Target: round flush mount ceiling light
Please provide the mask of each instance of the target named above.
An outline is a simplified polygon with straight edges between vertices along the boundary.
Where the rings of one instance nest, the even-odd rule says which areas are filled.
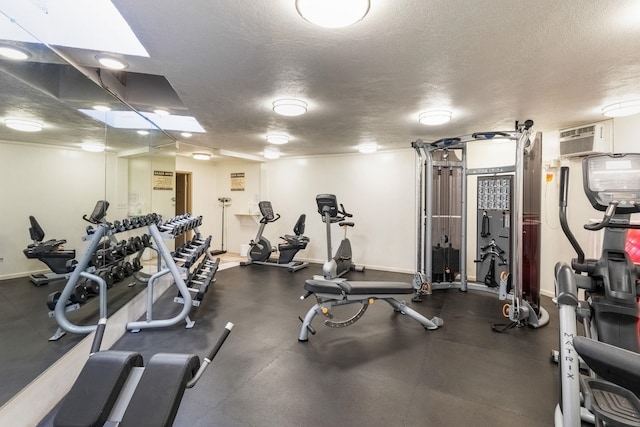
[[[321,27],[328,28],[337,28],[349,26],[363,19],[368,12],[370,7],[370,0],[296,0],[296,8],[299,14],[306,20]]]
[[[611,117],[620,117],[627,116],[635,114],[640,113],[640,100],[632,100],[623,102],[612,104],[602,108],[602,112],[604,116]]]
[[[154,113],[160,116],[166,116],[170,115],[169,111],[166,110],[161,108],[156,108],[158,109],[153,110]]]
[[[111,111],[111,109],[110,107],[106,105],[98,104],[99,105],[94,105],[92,108],[97,111],[106,112]]]
[[[109,69],[116,70],[121,70],[127,68],[128,64],[119,59],[110,56],[102,55],[98,55],[96,58],[100,64]]]
[[[181,132],[181,134],[180,135],[185,138],[189,138],[192,137],[192,133],[188,132]]]
[[[193,159],[198,160],[210,160],[211,156],[210,154],[206,153],[193,153],[192,155]]]
[[[282,134],[268,134],[270,135],[266,135],[266,141],[272,144],[280,145],[288,143],[289,139],[289,136]]]
[[[42,123],[36,121],[21,119],[13,119],[9,118],[4,120],[5,125],[10,128],[16,130],[26,132],[37,132],[42,130],[44,126]]]
[[[450,121],[452,117],[452,113],[450,111],[442,110],[435,110],[421,113],[418,120],[420,124],[427,125],[438,125],[443,124]]]
[[[105,150],[105,145],[101,143],[89,141],[85,142],[84,141],[81,145],[82,150],[90,152],[96,152],[94,153],[104,152]]]
[[[307,113],[307,103],[303,101],[295,99],[280,99],[273,102],[273,111],[279,115],[288,116],[298,116]]]
[[[149,135],[149,131],[145,130],[137,130],[136,132],[140,135],[144,136]]]
[[[367,154],[373,153],[377,152],[378,147],[376,143],[363,143],[358,146],[358,150],[360,153]]]
[[[279,150],[278,149],[270,148],[266,148],[263,153],[264,158],[269,159],[277,159],[279,158],[281,154]]]
[[[18,48],[14,47],[4,46],[0,46],[0,56],[8,59],[15,60],[25,60],[32,56],[28,52]]]

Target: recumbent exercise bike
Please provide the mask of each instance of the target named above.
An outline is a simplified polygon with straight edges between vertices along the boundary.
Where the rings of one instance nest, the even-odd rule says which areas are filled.
[[[45,232],[34,216],[29,216],[30,226],[29,231],[32,242],[23,252],[28,259],[38,259],[47,265],[51,271],[50,273],[38,274],[34,274],[30,275],[30,280],[37,286],[48,284],[49,282],[65,278],[67,274],[71,272],[75,265],[75,250],[64,250],[63,245],[68,241],[64,240],[49,239],[45,241]]]
[[[278,244],[279,257],[276,259],[271,259],[271,254],[276,251],[268,239],[263,236],[263,232],[266,224],[275,222],[280,218],[280,214],[274,214],[270,201],[262,201],[258,204],[262,216],[260,220],[260,225],[255,239],[250,242],[250,249],[248,253],[247,260],[240,263],[241,266],[255,264],[287,268],[289,272],[294,272],[299,270],[308,266],[308,262],[296,261],[292,260],[298,251],[306,248],[310,239],[304,235],[306,214],[301,214],[293,229],[294,234],[290,235],[286,234],[280,237],[285,243]]]
[[[560,338],[559,354],[561,398],[554,415],[555,426],[580,427],[583,421],[602,426],[640,426],[640,363],[638,285],[638,270],[625,250],[625,242],[628,229],[640,227],[630,222],[630,215],[640,212],[640,153],[587,156],[582,162],[584,191],[593,207],[605,213],[601,222],[584,225],[590,231],[604,230],[601,255],[599,259],[585,259],[584,253],[568,226],[566,215],[568,184],[568,167],[561,168],[560,197],[560,222],[563,230],[578,255],[569,265],[560,261],[556,266],[556,302],[559,308]],[[577,321],[584,326],[584,336],[577,336]],[[585,301],[579,301],[578,289],[584,290]]]

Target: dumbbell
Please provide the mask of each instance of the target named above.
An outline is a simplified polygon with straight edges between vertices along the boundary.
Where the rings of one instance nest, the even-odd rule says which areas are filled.
[[[113,286],[115,282],[115,278],[113,274],[110,270],[111,269],[103,269],[96,273],[100,277],[106,282],[107,288],[111,288]]]
[[[142,270],[143,266],[141,264],[140,259],[136,257],[135,259],[134,257],[132,264],[134,271],[138,271]]]
[[[114,278],[114,283],[122,281],[125,277],[125,275],[124,268],[120,265],[118,264],[111,267],[110,270]]]
[[[47,302],[47,306],[51,311],[55,310],[55,307],[61,295],[61,291],[57,291],[48,295]]]
[[[142,241],[144,247],[152,247],[151,236],[147,234],[143,234],[141,237],[141,241]]]
[[[88,297],[87,292],[83,285],[79,283],[74,289],[74,290],[70,296],[70,301],[75,304],[79,304],[81,305],[85,303],[86,303]]]
[[[123,267],[126,276],[131,276],[135,270],[134,269],[133,265],[129,261],[125,261],[127,262],[124,262]]]
[[[134,243],[134,245],[136,252],[144,248],[144,245],[140,236],[134,236],[132,239]]]
[[[99,285],[98,283],[94,281],[89,279],[85,279],[85,280],[81,282],[83,287],[84,287],[87,297],[88,298],[99,295]]]
[[[126,240],[123,240],[113,247],[115,253],[119,256],[124,257],[128,255],[129,251],[128,244]]]

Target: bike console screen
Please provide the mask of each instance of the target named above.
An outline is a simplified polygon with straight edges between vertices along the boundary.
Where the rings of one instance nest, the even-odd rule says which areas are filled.
[[[607,154],[588,157],[583,160],[583,181],[585,194],[594,208],[604,212],[611,203],[617,203],[616,212],[626,214],[640,212],[640,154]]]

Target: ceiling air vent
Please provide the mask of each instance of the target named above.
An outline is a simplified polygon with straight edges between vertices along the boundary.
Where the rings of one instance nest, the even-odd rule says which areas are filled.
[[[560,130],[560,155],[563,157],[572,157],[585,156],[596,153],[607,153],[611,152],[611,136],[603,124],[591,124],[569,129]]]

